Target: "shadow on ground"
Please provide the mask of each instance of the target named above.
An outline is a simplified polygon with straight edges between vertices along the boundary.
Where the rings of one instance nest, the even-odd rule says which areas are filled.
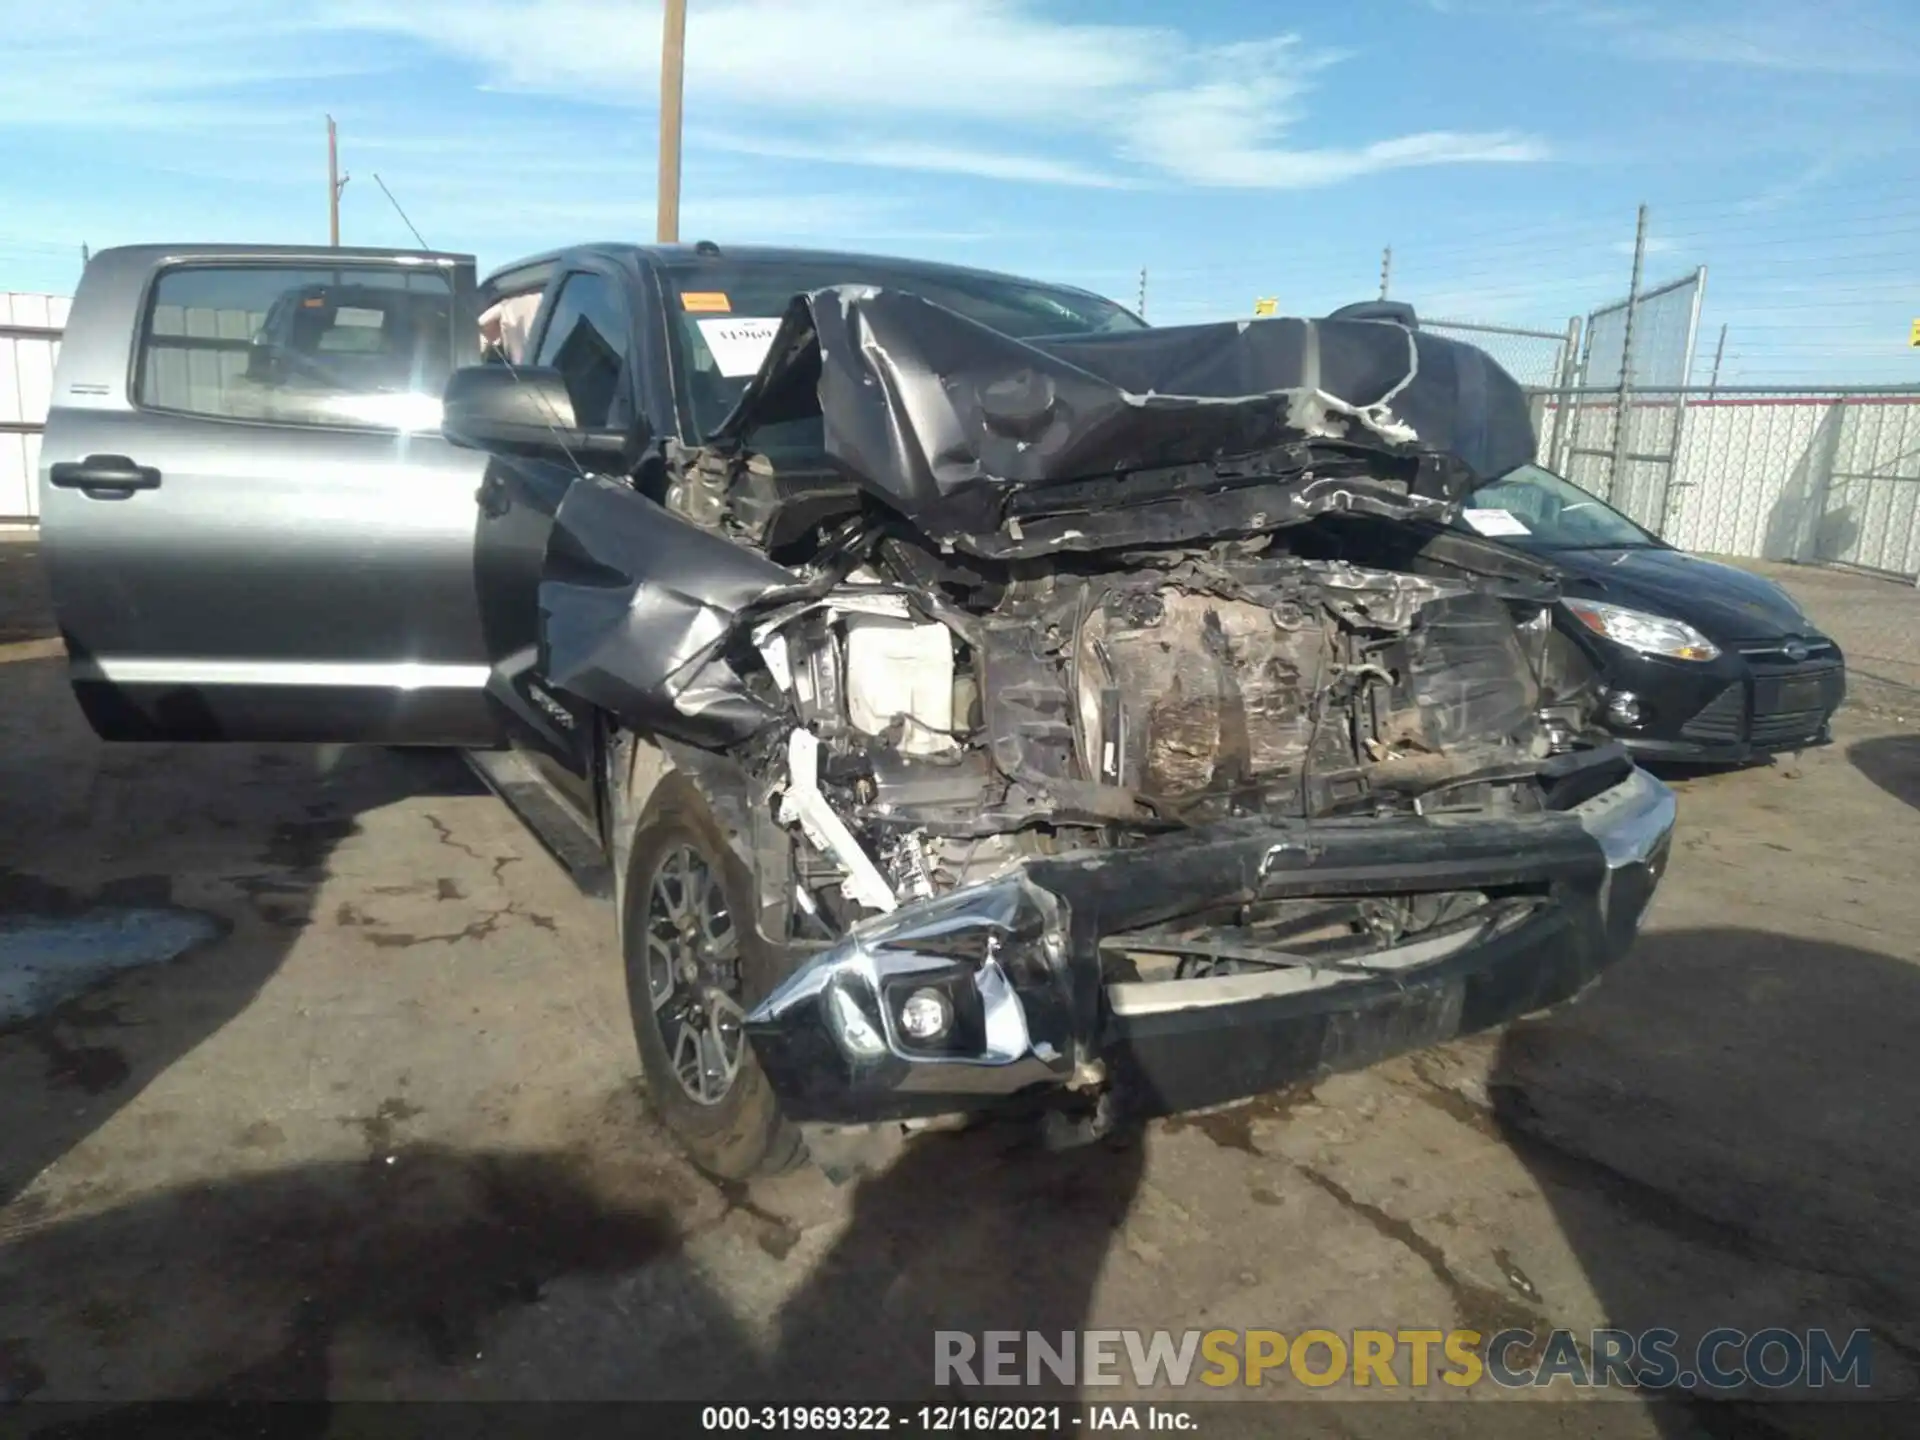
[[[28,916],[48,931],[134,910],[206,916],[211,932],[185,953],[59,1003],[0,1033],[0,1404],[44,1390],[116,1403],[79,1427],[79,1434],[154,1435],[174,1423],[151,1400],[326,1400],[333,1395],[486,1394],[491,1377],[476,1366],[493,1328],[541,1305],[551,1285],[595,1276],[640,1298],[585,1344],[612,1348],[596,1368],[565,1352],[517,1379],[547,1394],[596,1378],[624,1395],[697,1399],[932,1399],[933,1331],[1023,1326],[1054,1334],[1080,1327],[1110,1242],[1137,1189],[1143,1154],[1136,1143],[1049,1154],[1012,1126],[924,1138],[853,1193],[851,1224],[781,1308],[769,1334],[750,1335],[683,1255],[695,1177],[658,1159],[659,1141],[632,1094],[614,1096],[588,1143],[543,1153],[481,1153],[369,1143],[368,1159],[269,1169],[266,1144],[215,1181],[127,1198],[112,1173],[88,1174],[82,1142],[171,1066],[247,1008],[310,922],[335,849],[357,831],[359,816],[410,795],[475,791],[452,755],[258,746],[103,746],[93,740],[66,690],[64,658],[47,652],[51,628],[26,547],[1,552],[0,614],[11,649],[0,647],[0,916]],[[745,1216],[772,1266],[796,1246],[799,1234],[742,1190],[727,1193],[721,1225]],[[58,1163],[57,1205],[32,1181]],[[182,1422],[204,1434],[205,1412]]]
[[[1691,1340],[1711,1327],[1830,1327],[1844,1340],[1856,1325],[1873,1331],[1873,1394],[1913,1394],[1920,1374],[1920,1242],[1909,1220],[1920,1181],[1912,1098],[1920,1089],[1920,966],[1873,952],[1737,928],[1653,932],[1640,939],[1634,956],[1581,1003],[1513,1029],[1504,1039],[1490,1084],[1497,1127],[1533,1171],[1611,1324],[1636,1331],[1665,1325]],[[1898,1418],[1874,1406],[1823,1410],[1812,1429],[1770,1430],[1765,1404],[1733,1408],[1699,1406],[1660,1413],[1674,1435],[1870,1433]]]
[[[93,987],[0,1029],[0,1207],[142,1091],[153,1079],[245,1008],[310,921],[333,846],[357,830],[356,816],[413,794],[471,794],[479,787],[452,755],[345,751],[326,764],[312,748],[101,746],[74,740],[51,769],[0,744],[0,912],[12,926],[34,924],[42,946],[68,928],[124,927],[132,916],[180,917],[201,921],[199,940],[162,964],[125,971],[110,991]],[[64,688],[62,660],[0,666],[0,707],[28,681]],[[177,868],[128,872],[115,853]],[[0,1208],[0,1235],[23,1219],[10,1208]],[[49,819],[65,812],[64,841]]]
[[[0,544],[0,1035],[0,1274],[0,1400],[0,1404],[36,1392],[47,1378],[34,1331],[19,1314],[22,1270],[63,1212],[112,1206],[122,1182],[79,1147],[158,1077],[247,1007],[309,923],[336,844],[356,832],[359,815],[413,794],[472,794],[479,786],[452,755],[259,746],[103,746],[92,737],[74,704],[30,545]],[[163,1261],[143,1245],[119,1256],[129,1278]],[[112,1285],[90,1299],[102,1325],[119,1324]],[[31,1183],[58,1165],[57,1205]],[[116,975],[99,962],[112,954],[129,964]],[[168,1145],[155,1114],[150,1146]]]
[[[1010,1128],[921,1139],[883,1175],[860,1182],[845,1233],[776,1314],[770,1347],[755,1340],[680,1253],[688,1237],[674,1213],[675,1178],[604,1152],[476,1155],[422,1147],[359,1163],[301,1167],[178,1190],[22,1236],[0,1260],[0,1285],[38,1332],[69,1336],[64,1365],[84,1374],[90,1357],[146,1346],[154,1373],[204,1377],[185,1399],[327,1401],[341,1381],[355,1395],[431,1393],[436,1370],[452,1393],[487,1393],[476,1362],[491,1352],[490,1327],[544,1301],[554,1283],[580,1277],[626,1277],[631,1327],[609,1327],[588,1343],[616,1348],[602,1360],[625,1396],[713,1401],[933,1401],[933,1332],[1022,1327],[1053,1334],[1080,1328],[1109,1244],[1138,1187],[1142,1149],[1135,1145],[1046,1154]],[[133,1402],[45,1432],[98,1437],[165,1433],[168,1409]],[[772,1263],[784,1254],[778,1235],[761,1234]],[[743,1192],[735,1202],[766,1219]]]
[[[413,794],[473,794],[481,788],[452,754],[285,746],[104,745],[93,737],[68,689],[65,660],[34,541],[0,541],[0,1241],[39,1219],[33,1200],[13,1204],[24,1188],[131,1101],[154,1079],[246,1007],[308,923],[334,847],[357,830],[357,816]],[[100,957],[117,953],[129,963],[111,989],[77,982],[109,978]],[[70,1198],[93,1203],[111,1199],[110,1181],[91,1188],[79,1174]],[[0,1397],[20,1388],[0,1372]]]
[[[1920,809],[1920,734],[1890,734],[1855,742],[1847,751],[1848,759],[1860,773],[1891,795],[1911,807]]]

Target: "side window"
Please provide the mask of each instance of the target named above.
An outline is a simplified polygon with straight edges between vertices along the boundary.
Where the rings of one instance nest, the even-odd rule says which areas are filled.
[[[537,366],[557,368],[564,376],[574,407],[576,425],[582,428],[602,428],[629,420],[629,407],[620,401],[623,366],[629,346],[629,322],[624,300],[614,282],[603,276],[578,272],[564,279],[534,361]]]
[[[454,296],[449,275],[428,267],[306,267],[232,265],[175,267],[159,274],[140,338],[135,395],[140,406],[217,417],[295,424],[429,430],[438,424],[441,395],[454,357]]]

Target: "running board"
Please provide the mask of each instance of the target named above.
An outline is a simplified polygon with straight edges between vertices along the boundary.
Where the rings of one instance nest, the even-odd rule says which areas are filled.
[[[464,751],[466,762],[485,785],[508,805],[586,895],[598,899],[613,898],[612,873],[601,838],[536,770],[512,749]]]

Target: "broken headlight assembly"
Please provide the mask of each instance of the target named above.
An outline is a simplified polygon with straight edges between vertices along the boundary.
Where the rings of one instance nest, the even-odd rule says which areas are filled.
[[[1066,1011],[1065,938],[1058,901],[1020,874],[967,887],[866,921],[801,967],[757,1008],[748,1025],[773,1023],[803,1006],[815,1005],[835,1045],[857,1070],[892,1060],[1004,1072],[1007,1089],[1030,1083],[1066,1062],[1067,1035],[1056,1032]],[[1001,1088],[983,1077],[971,1089]],[[902,1079],[898,1088],[915,1088],[911,1079]]]
[[[1680,620],[1597,601],[1569,600],[1563,602],[1570,613],[1590,631],[1627,648],[1646,655],[1700,662],[1711,661],[1720,655],[1719,647],[1692,626]]]

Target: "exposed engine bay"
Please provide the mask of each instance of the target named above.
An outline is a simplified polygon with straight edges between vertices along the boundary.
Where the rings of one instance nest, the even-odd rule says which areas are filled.
[[[1574,994],[1628,943],[1666,855],[1673,798],[1589,725],[1591,676],[1570,660],[1551,622],[1557,576],[1541,562],[1449,526],[1461,496],[1531,456],[1533,435],[1520,388],[1479,351],[1382,322],[1287,321],[1021,343],[909,295],[847,286],[797,298],[731,418],[701,445],[666,444],[629,482],[583,477],[560,503],[540,594],[545,675],[659,747],[700,788],[754,890],[753,927],[793,968],[744,1018],[757,1060],[794,1119],[830,1127],[969,1109],[997,1095],[1079,1096],[1101,1126],[1116,1095],[1158,1109],[1208,1104],[1479,1027]]]
[[[1209,551],[1033,563],[994,574],[891,540],[828,595],[753,631],[770,676],[794,705],[780,810],[806,837],[795,862],[800,889],[837,931],[863,914],[982,880],[1019,855],[1133,843],[1172,830],[1242,817],[1414,813],[1434,804],[1515,805],[1539,803],[1532,770],[1552,749],[1540,716],[1538,600],[1511,600],[1471,584],[1290,555],[1270,537]]]
[[[543,593],[548,673],[556,682],[673,741],[725,754],[744,853],[759,878],[769,940],[823,942],[866,917],[989,879],[1024,857],[1126,847],[1221,821],[1540,810],[1539,767],[1581,732],[1580,698],[1553,672],[1550,571],[1443,524],[1478,472],[1524,459],[1533,441],[1517,386],[1475,350],[1374,322],[1197,327],[1096,341],[1016,343],[911,296],[846,286],[798,300],[730,422],[704,447],[667,447],[647,501],[610,482],[582,482],[563,505]],[[817,452],[761,450],[758,435],[816,415],[822,428]],[[1433,417],[1459,454],[1426,444],[1389,401]],[[1150,363],[1175,368],[1181,394],[1129,391]],[[1332,377],[1380,392],[1362,404],[1324,390]]]

